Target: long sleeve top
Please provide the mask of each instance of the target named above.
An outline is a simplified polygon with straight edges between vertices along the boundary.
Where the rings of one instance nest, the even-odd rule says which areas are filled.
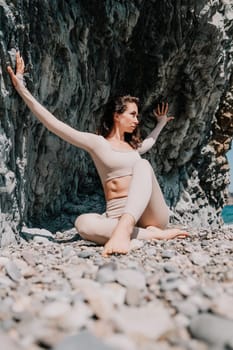
[[[76,130],[65,123],[59,120],[36,100],[24,85],[22,76],[17,74],[18,82],[16,88],[17,91],[31,111],[45,126],[49,130],[58,136],[77,147],[85,150],[89,153],[93,160],[103,185],[108,181],[114,178],[123,176],[132,175],[132,170],[136,161],[141,158],[141,154],[147,152],[154,144],[158,136],[164,125],[158,125],[144,140],[138,149],[126,150],[118,150],[113,147],[109,141],[102,136],[93,133]]]

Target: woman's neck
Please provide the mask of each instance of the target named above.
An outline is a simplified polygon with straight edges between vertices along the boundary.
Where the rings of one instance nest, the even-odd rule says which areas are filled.
[[[119,129],[116,129],[112,130],[107,138],[108,139],[109,139],[120,142],[125,142],[125,137],[124,133],[120,132],[120,130]]]

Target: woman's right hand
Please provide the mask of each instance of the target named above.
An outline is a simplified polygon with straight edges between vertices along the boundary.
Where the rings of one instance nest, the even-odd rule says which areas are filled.
[[[18,81],[19,76],[22,79],[24,73],[25,67],[24,61],[22,57],[21,57],[19,52],[17,50],[16,55],[16,75],[14,72],[11,67],[12,66],[7,66],[7,70],[10,76],[12,83],[14,86],[16,88],[19,82]]]
[[[172,116],[168,116],[168,103],[166,103],[162,102],[161,106],[159,103],[156,110],[153,110],[153,113],[156,118],[158,123],[166,125],[166,123],[174,119],[174,117]]]

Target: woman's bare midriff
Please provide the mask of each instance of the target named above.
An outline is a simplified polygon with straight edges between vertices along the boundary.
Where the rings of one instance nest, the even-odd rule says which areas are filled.
[[[130,175],[125,176],[116,178],[110,180],[105,183],[104,190],[106,201],[110,201],[109,200],[118,198],[125,197],[128,195],[128,191],[132,176]]]

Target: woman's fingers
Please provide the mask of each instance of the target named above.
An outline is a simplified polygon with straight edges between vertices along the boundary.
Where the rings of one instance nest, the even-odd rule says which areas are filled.
[[[17,79],[15,74],[11,67],[12,66],[7,66],[7,70],[10,76],[12,82],[15,88],[17,85]]]
[[[11,66],[7,66],[7,70],[9,74],[11,79],[14,86],[15,87],[16,87],[18,82],[17,79],[17,74],[23,75],[25,70],[25,66],[23,58],[20,56],[20,52],[18,50],[16,53],[16,75],[14,72]]]
[[[161,114],[164,115],[165,114],[164,111],[164,102],[162,102]]]
[[[160,105],[158,104],[156,113],[159,115],[161,114],[160,109]]]
[[[167,120],[168,122],[175,119],[175,117],[171,116],[167,118]]]
[[[168,103],[166,102],[167,103],[162,102],[162,104],[158,104],[157,107],[158,108],[153,110],[153,111],[155,115],[161,116],[163,115],[167,115],[168,111]]]
[[[24,74],[25,65],[24,62],[23,58],[21,57],[19,52],[17,50],[16,55],[16,75],[17,73]]]
[[[159,114],[164,115],[166,115],[168,112],[168,103],[166,102],[167,103],[162,102],[161,113]]]
[[[14,73],[11,67],[12,66],[7,66],[7,70],[10,76],[13,77],[11,76],[15,74]]]
[[[163,101],[162,103],[157,105],[157,108],[153,110],[153,113],[157,119],[157,121],[161,121],[163,118],[164,122],[166,118],[166,122],[168,122],[174,119],[176,119],[172,116],[167,117],[169,107],[168,102],[164,103]]]

